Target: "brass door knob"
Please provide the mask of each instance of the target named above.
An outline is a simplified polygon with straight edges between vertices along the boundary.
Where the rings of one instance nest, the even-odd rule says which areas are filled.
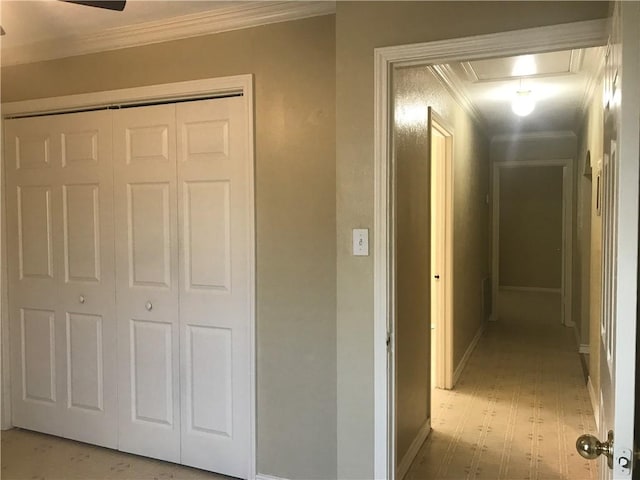
[[[578,438],[576,442],[576,448],[579,454],[584,458],[590,460],[595,460],[599,455],[604,455],[607,457],[607,461],[609,468],[613,468],[613,431],[609,431],[607,441],[605,442],[600,442],[595,436],[588,434],[583,435]]]

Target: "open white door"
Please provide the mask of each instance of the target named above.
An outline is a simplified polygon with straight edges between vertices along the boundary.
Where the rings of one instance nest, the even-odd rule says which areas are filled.
[[[640,2],[617,2],[612,20],[610,40],[605,69],[605,107],[603,181],[602,201],[603,211],[603,268],[600,358],[600,442],[589,436],[581,437],[578,444],[580,453],[590,459],[602,453],[601,479],[630,479],[633,471],[635,371],[638,270],[638,220],[640,136],[640,37],[637,32],[640,21]]]
[[[444,120],[429,106],[428,113],[428,129],[430,133],[431,195],[431,326],[431,370],[432,388],[452,389],[454,385],[453,364],[453,333],[452,329],[453,301],[452,297],[453,285],[453,274],[452,237],[453,233],[452,164],[453,133],[451,128],[445,125]]]

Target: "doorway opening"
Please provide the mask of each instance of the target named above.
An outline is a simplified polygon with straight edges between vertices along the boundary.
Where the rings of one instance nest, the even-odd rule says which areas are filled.
[[[495,319],[513,319],[534,322],[547,321],[569,327],[575,326],[572,316],[573,207],[573,158],[563,160],[503,161],[493,163],[493,213],[492,240],[494,315]]]
[[[403,470],[395,466],[406,465],[406,447],[410,443],[403,439],[401,449],[396,436],[399,427],[405,429],[404,419],[397,419],[398,406],[396,396],[402,389],[397,362],[402,356],[402,331],[395,326],[401,312],[396,301],[400,292],[395,275],[398,265],[393,248],[398,248],[396,219],[397,207],[393,202],[400,191],[394,181],[398,150],[389,147],[396,142],[391,133],[390,117],[397,123],[399,116],[406,114],[407,119],[421,117],[420,109],[389,103],[391,76],[403,68],[424,65],[432,67],[448,63],[527,54],[531,52],[547,52],[551,44],[555,50],[587,47],[605,44],[606,28],[604,22],[597,21],[544,28],[419,45],[376,50],[376,119],[376,217],[375,234],[377,238],[375,280],[376,291],[375,328],[376,399],[375,404],[376,426],[375,444],[376,478],[401,478]],[[455,308],[465,308],[465,302],[477,301],[483,306],[477,309],[482,325],[495,306],[495,289],[488,289],[490,301],[485,300],[478,285],[478,295],[454,302]],[[460,365],[469,359],[468,351],[455,351],[455,333],[451,332],[454,339],[454,357]],[[482,191],[476,195],[489,211],[490,193]],[[473,348],[482,334],[482,327],[477,332],[473,331],[468,345]],[[471,267],[474,257],[464,258],[469,264],[458,268]],[[381,348],[390,339],[393,349]],[[487,238],[490,237],[490,222],[486,222]],[[453,177],[458,178],[459,172],[453,167]],[[473,179],[473,172],[461,172]],[[455,213],[453,223],[461,221]],[[456,123],[456,136],[460,133]],[[434,344],[437,353],[437,339]],[[394,108],[392,118],[390,108]],[[437,377],[437,367],[433,370]],[[430,266],[428,272],[433,275]]]

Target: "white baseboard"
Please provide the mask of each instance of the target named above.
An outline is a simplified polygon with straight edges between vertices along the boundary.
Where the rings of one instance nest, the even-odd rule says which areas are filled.
[[[0,430],[4,431],[13,428],[13,426],[12,422],[10,418],[5,418],[3,417],[0,422]]]
[[[2,391],[0,395],[0,430],[7,430],[13,427],[11,415],[11,400],[10,383],[8,377],[2,379]]]
[[[396,480],[402,480],[408,472],[410,467],[418,453],[422,445],[428,436],[431,430],[430,423],[430,419],[427,419],[421,427],[406,453],[397,467]]]
[[[256,474],[255,479],[256,480],[288,480],[281,477],[278,477],[270,475],[260,474]]]
[[[477,344],[485,330],[486,325],[483,321],[475,336],[470,343],[462,358],[460,362],[456,368],[453,375],[453,387],[456,384]]]
[[[522,292],[550,293],[559,294],[561,293],[561,289],[557,288],[533,287],[508,286],[499,286],[499,290]]]
[[[590,354],[590,344],[581,343],[581,339],[580,334],[578,330],[575,326],[575,322],[571,325],[565,325],[568,327],[573,327],[574,331],[575,339],[578,351],[581,354]]]
[[[577,348],[579,353],[584,354],[590,354],[590,345],[582,342],[581,334],[580,333],[574,322],[566,323],[565,326],[569,328],[574,328],[574,334]]]

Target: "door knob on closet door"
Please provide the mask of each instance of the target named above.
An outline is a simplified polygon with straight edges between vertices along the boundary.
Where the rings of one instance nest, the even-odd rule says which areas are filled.
[[[80,304],[84,304],[86,300],[84,295],[80,295],[79,298],[79,302]]]
[[[151,311],[153,307],[152,303],[149,301],[147,301],[145,305],[145,307],[147,311]]]

